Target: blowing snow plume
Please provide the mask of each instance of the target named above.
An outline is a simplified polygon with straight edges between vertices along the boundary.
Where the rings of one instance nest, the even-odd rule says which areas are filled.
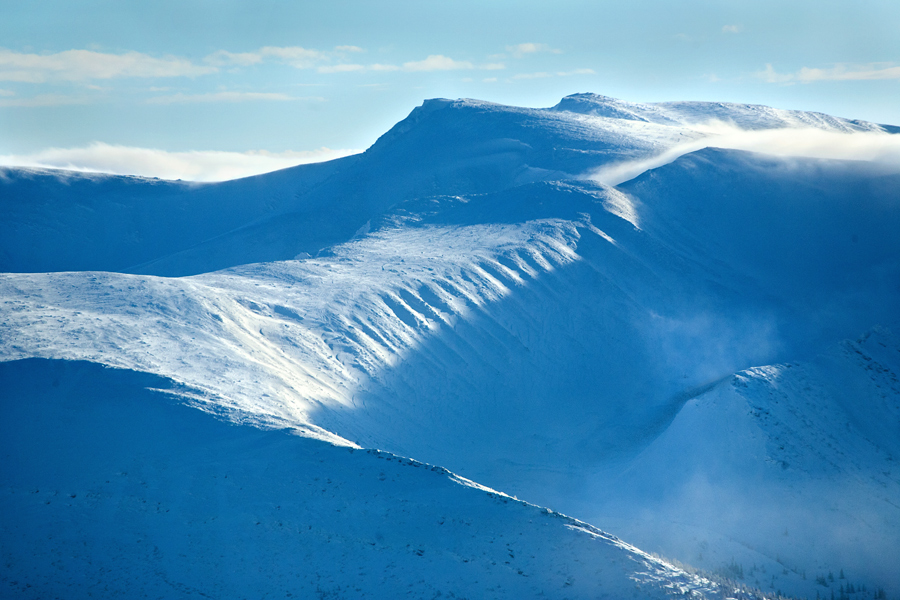
[[[828,131],[812,127],[757,130],[746,130],[729,123],[718,121],[711,121],[693,128],[703,136],[675,146],[653,157],[604,165],[588,174],[586,178],[599,181],[608,185],[617,185],[634,178],[646,171],[670,163],[681,156],[708,147],[742,150],[786,157],[802,157],[868,161],[884,165],[886,172],[900,171],[900,136],[882,132],[846,132]]]

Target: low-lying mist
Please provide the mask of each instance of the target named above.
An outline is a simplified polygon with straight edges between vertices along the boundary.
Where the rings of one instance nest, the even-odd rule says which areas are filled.
[[[157,149],[115,145],[95,142],[85,147],[75,148],[51,148],[27,155],[0,155],[0,165],[9,166],[64,169],[77,171],[155,177],[171,180],[179,179],[202,182],[222,181],[257,175],[298,165],[335,159],[359,152],[355,150],[321,148],[310,151],[269,152],[264,150],[241,152],[217,151],[189,151],[173,152]]]

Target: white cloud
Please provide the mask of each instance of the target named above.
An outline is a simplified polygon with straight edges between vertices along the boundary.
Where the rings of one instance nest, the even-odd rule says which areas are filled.
[[[506,51],[514,58],[521,58],[527,55],[544,52],[556,54],[562,54],[561,50],[551,48],[549,45],[542,43],[522,43],[520,44],[506,47]]]
[[[770,83],[810,83],[818,81],[852,81],[900,79],[900,66],[895,66],[891,63],[872,63],[865,65],[857,65],[839,64],[829,69],[811,68],[804,67],[794,73],[777,73],[771,64],[767,64],[764,70],[756,73],[757,76]]]
[[[203,62],[220,67],[237,66],[249,66],[262,62],[263,56],[258,52],[234,53],[224,50],[219,50],[205,57]]]
[[[319,97],[295,97],[280,93],[242,92],[226,91],[212,93],[198,94],[186,94],[180,93],[164,96],[157,96],[146,100],[151,104],[201,103],[218,102],[276,101],[323,100]]]
[[[736,34],[740,32],[742,28],[740,25],[725,25],[721,28],[723,33],[732,33]]]
[[[279,47],[267,46],[253,52],[234,53],[224,50],[219,50],[205,57],[204,62],[213,67],[243,67],[255,65],[270,61],[278,61],[300,69],[314,68],[320,73],[340,73],[372,71],[377,72],[390,72],[395,71],[420,72],[479,69],[488,70],[501,70],[506,68],[505,64],[498,62],[476,65],[468,61],[459,61],[443,55],[430,55],[423,60],[406,62],[399,66],[394,64],[375,63],[367,65],[341,62],[347,53],[361,53],[366,51],[358,46],[337,46],[333,52],[325,52],[299,47]]]
[[[162,150],[94,143],[86,147],[62,149],[54,148],[27,155],[0,155],[0,165],[68,169],[72,170],[198,181],[220,181],[264,173],[301,164],[324,161],[356,153],[360,150],[333,150],[325,147],[311,151],[274,153],[263,151],[237,152],[204,151],[170,152]]]
[[[88,97],[80,95],[46,94],[40,94],[32,97],[12,97],[0,98],[0,107],[43,107],[72,105],[87,104],[91,101]]]
[[[5,97],[14,96],[15,92],[11,90],[1,89],[0,90],[0,97]]]
[[[507,67],[499,61],[478,65],[468,61],[459,61],[443,55],[430,55],[423,60],[406,62],[401,65],[375,63],[368,65],[342,62],[348,53],[361,53],[366,51],[358,46],[337,46],[334,51],[325,52],[298,46],[283,47],[266,46],[250,52],[232,52],[222,49],[209,54],[203,58],[202,64],[196,64],[188,59],[170,56],[159,58],[136,52],[112,54],[88,50],[72,50],[46,55],[20,53],[0,49],[0,81],[39,83],[51,81],[84,81],[125,77],[159,78],[166,77],[193,77],[229,69],[249,67],[269,62],[282,63],[298,69],[315,69],[321,73],[338,73],[372,71],[381,72],[396,71],[419,72],[480,69],[487,70],[501,70]]]
[[[458,61],[442,55],[429,55],[425,60],[405,62],[402,66],[376,63],[368,65],[352,64],[343,64],[320,66],[317,71],[324,73],[373,71],[378,72],[392,72],[396,71],[415,72],[447,71],[452,70],[472,70],[476,69],[487,70],[501,70],[507,67],[502,63],[489,63],[481,65],[476,65],[468,61]]]
[[[597,73],[593,69],[585,68],[579,68],[569,71],[561,72],[557,72],[556,75],[559,76],[585,75],[593,75]]]
[[[137,52],[130,52],[123,54],[112,54],[86,50],[71,50],[45,55],[20,53],[7,50],[0,50],[0,80],[39,83],[56,80],[69,81],[82,81],[94,79],[109,79],[123,77],[157,78],[162,77],[193,77],[215,72],[217,67],[197,65],[186,59],[174,57],[157,58]]]
[[[321,73],[330,73],[351,72],[367,70],[364,65],[356,64],[339,64],[335,65],[321,66],[317,68],[317,71]]]
[[[319,73],[340,73],[369,71],[382,72],[398,71],[419,72],[480,69],[489,70],[505,70],[505,64],[497,62],[477,66],[468,61],[459,61],[443,55],[430,55],[423,60],[406,62],[400,65],[377,63],[366,65],[362,64],[337,62],[347,53],[360,53],[366,51],[356,46],[337,46],[334,52],[325,52],[299,47],[277,47],[267,46],[254,52],[236,53],[220,50],[205,57],[205,62],[216,67],[238,67],[254,65],[273,60],[301,69],[315,68]]]
[[[271,59],[302,69],[311,68],[322,62],[328,61],[330,57],[328,53],[296,46],[290,47],[283,47],[265,46],[253,52],[234,53],[224,50],[220,50],[206,56],[203,62],[219,67],[225,67],[229,66],[240,67],[252,66]]]
[[[259,52],[263,57],[274,57],[296,68],[309,68],[315,65],[316,63],[328,59],[327,55],[317,50],[306,49],[301,47],[274,47],[268,46],[260,49]]]
[[[652,158],[607,165],[587,176],[613,186],[631,179],[648,170],[670,163],[682,155],[709,147],[743,150],[785,157],[803,157],[868,161],[886,165],[893,169],[900,169],[900,135],[874,132],[837,132],[811,128],[786,128],[748,131],[723,122],[712,122],[696,128],[701,134],[700,138],[676,146]]]
[[[403,64],[403,70],[408,71],[439,71],[468,69],[473,69],[474,65],[470,62],[466,61],[457,61],[442,55],[429,55],[425,60],[408,62]]]
[[[781,74],[776,72],[771,64],[767,64],[764,70],[756,73],[756,76],[770,83],[786,83],[794,81],[794,76],[790,74]]]
[[[368,69],[374,71],[396,71],[401,69],[398,66],[389,64],[379,64],[375,64],[369,65]]]
[[[514,75],[511,79],[519,80],[523,80],[547,78],[557,76],[589,75],[596,74],[594,70],[586,68],[581,68],[570,71],[561,71],[553,73],[549,72],[543,72],[525,73]]]
[[[525,79],[536,79],[552,77],[554,74],[547,72],[536,72],[532,73],[524,73],[513,75],[512,79],[520,80]]]

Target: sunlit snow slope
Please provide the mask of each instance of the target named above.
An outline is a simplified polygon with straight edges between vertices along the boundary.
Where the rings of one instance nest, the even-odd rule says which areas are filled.
[[[758,403],[732,382],[758,381],[757,389],[778,384],[787,364],[819,364],[815,357],[877,326],[888,354],[899,346],[890,332],[900,314],[900,174],[870,163],[775,157],[711,148],[692,153],[613,188],[581,177],[610,162],[651,157],[701,135],[711,118],[748,129],[812,127],[827,131],[884,132],[880,127],[826,116],[743,105],[697,103],[633,104],[593,95],[575,95],[551,109],[520,109],[473,101],[428,101],[360,156],[217,186],[178,187],[182,218],[201,223],[219,189],[247,190],[248,212],[213,235],[166,245],[165,221],[131,244],[142,264],[114,266],[93,232],[113,205],[123,212],[109,224],[113,232],[128,214],[139,215],[154,198],[73,194],[63,213],[20,193],[24,181],[65,203],[66,175],[12,171],[3,185],[3,226],[22,233],[15,243],[0,242],[13,272],[0,277],[0,360],[38,358],[86,361],[165,377],[181,385],[193,404],[242,422],[288,427],[321,440],[384,450],[440,465],[492,487],[610,528],[659,552],[715,569],[736,558],[785,569],[783,590],[815,595],[815,570],[847,568],[853,576],[900,592],[890,550],[900,551],[893,447],[900,435],[893,387],[878,401],[855,368],[807,370],[815,385],[779,386],[789,410],[762,421],[742,416],[741,402]],[[842,440],[843,415],[827,397],[881,425],[864,429],[846,449],[823,456],[817,440]],[[797,438],[789,461],[768,450],[787,437]],[[873,511],[865,526],[843,536],[864,505]],[[705,505],[691,504],[696,477],[704,477]],[[732,409],[695,411],[725,393]],[[90,189],[123,184],[120,177],[79,182]],[[129,190],[175,185],[138,181]],[[93,215],[67,225],[68,211]],[[749,433],[722,437],[729,425]],[[39,273],[59,269],[90,269],[94,272]],[[888,382],[897,362],[885,361]],[[53,243],[73,239],[64,252]],[[29,251],[49,258],[30,262]],[[835,526],[800,526],[830,520]],[[820,465],[797,474],[798,465]]]

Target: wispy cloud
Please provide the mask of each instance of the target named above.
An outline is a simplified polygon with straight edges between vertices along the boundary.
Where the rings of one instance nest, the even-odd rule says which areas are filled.
[[[198,181],[219,181],[259,174],[306,163],[318,162],[358,153],[360,150],[334,150],[325,147],[310,151],[273,153],[264,151],[236,152],[205,151],[169,152],[163,150],[94,143],[86,147],[78,148],[53,148],[26,155],[0,155],[0,165],[68,169],[72,170]]]
[[[425,60],[408,62],[403,64],[403,70],[408,71],[441,71],[467,69],[474,69],[474,65],[470,62],[466,61],[457,61],[443,55],[429,55]]]
[[[595,75],[596,73],[593,69],[587,68],[580,68],[569,71],[556,72],[556,76],[562,76],[585,75]]]
[[[523,73],[514,75],[511,79],[516,80],[520,80],[537,79],[553,77],[563,77],[577,75],[592,75],[597,73],[593,70],[588,68],[580,68],[569,71],[545,72]]]
[[[203,62],[218,67],[230,67],[234,66],[245,67],[263,62],[263,56],[258,52],[233,53],[225,50],[219,50],[205,57]]]
[[[366,64],[346,62],[348,55],[365,53],[364,49],[357,46],[342,45],[329,52],[297,46],[266,46],[249,52],[233,52],[223,49],[207,54],[199,64],[185,58],[169,56],[159,58],[136,52],[113,54],[90,50],[69,50],[52,54],[29,54],[0,49],[0,81],[39,83],[57,81],[78,82],[126,77],[160,78],[171,77],[193,77],[228,70],[235,70],[268,63],[279,63],[299,69],[315,69],[318,73],[381,72],[399,71],[420,72],[463,70],[501,70],[507,67],[501,62],[478,64],[465,60],[457,60],[441,54],[432,54],[421,60],[408,61],[399,65],[380,63]],[[229,97],[225,95],[214,97],[205,95],[186,97],[177,95],[168,100],[150,100],[152,102],[209,101],[237,101],[250,98]],[[543,51],[541,44],[523,44],[516,47],[520,53]]]
[[[382,72],[423,72],[465,70],[501,70],[506,68],[505,64],[496,62],[492,63],[476,64],[469,61],[461,61],[442,55],[430,55],[423,60],[406,62],[401,65],[377,63],[367,65],[342,63],[319,66],[316,71],[324,73],[361,72],[367,71]]]
[[[0,107],[45,107],[88,104],[93,100],[83,95],[76,95],[54,94],[50,94],[43,94],[27,97],[23,97],[9,96],[0,98]]]
[[[738,25],[725,25],[721,28],[723,33],[728,33],[737,34],[742,30],[742,26]]]
[[[532,73],[522,73],[514,75],[511,79],[518,80],[536,79],[552,77],[554,75],[549,72],[534,72]]]
[[[1,89],[0,90],[0,97],[5,97],[14,96],[15,92],[11,90]]]
[[[260,48],[259,52],[262,57],[269,58],[269,57],[277,59],[296,68],[302,69],[311,67],[324,60],[327,60],[328,56],[324,53],[316,50],[308,49],[301,47],[269,47]]]
[[[337,73],[361,71],[367,70],[365,66],[360,64],[350,64],[342,63],[342,64],[323,66],[318,67],[317,71],[321,73]]]
[[[541,43],[532,43],[523,43],[511,46],[506,46],[507,53],[514,58],[522,58],[528,55],[539,53],[545,53],[560,54],[563,52],[558,49],[554,49],[547,44]]]
[[[405,62],[401,65],[380,63],[366,64],[342,62],[348,53],[361,53],[366,51],[358,46],[336,46],[334,52],[326,52],[300,47],[278,47],[268,46],[253,52],[234,53],[224,50],[220,50],[205,57],[203,62],[214,67],[245,67],[272,61],[284,63],[299,69],[313,69],[322,74],[374,71],[379,72],[401,71],[410,72],[421,72],[482,69],[487,70],[500,70],[505,68],[504,64],[496,62],[478,65],[468,61],[462,61],[440,54],[429,55],[423,60]]]
[[[14,52],[7,50],[0,50],[0,81],[12,81],[34,83],[40,83],[48,81],[85,81],[95,79],[109,79],[123,77],[154,78],[169,77],[194,77],[211,73],[217,70],[213,65],[197,65],[186,59],[171,56],[159,58],[136,52],[114,54],[85,50],[70,50],[46,55]]]
[[[152,97],[146,101],[151,104],[201,103],[228,102],[269,101],[290,101],[309,100],[324,101],[322,97],[296,97],[281,93],[244,92],[230,91],[221,91],[212,93],[196,94],[188,94],[178,93],[171,95]]]
[[[331,59],[329,53],[297,46],[287,47],[266,46],[252,52],[245,52],[235,53],[224,50],[220,50],[206,56],[203,62],[218,67],[244,67],[259,64],[269,60],[280,62],[301,69],[311,68]]]
[[[900,67],[890,63],[872,63],[863,65],[839,64],[827,69],[804,67],[793,73],[778,73],[771,64],[767,64],[765,69],[756,73],[756,76],[770,83],[781,83],[785,84],[800,83],[810,83],[818,81],[852,81],[900,79]]]
[[[384,72],[396,71],[400,70],[400,66],[389,64],[381,64],[378,63],[367,66],[368,70]]]

